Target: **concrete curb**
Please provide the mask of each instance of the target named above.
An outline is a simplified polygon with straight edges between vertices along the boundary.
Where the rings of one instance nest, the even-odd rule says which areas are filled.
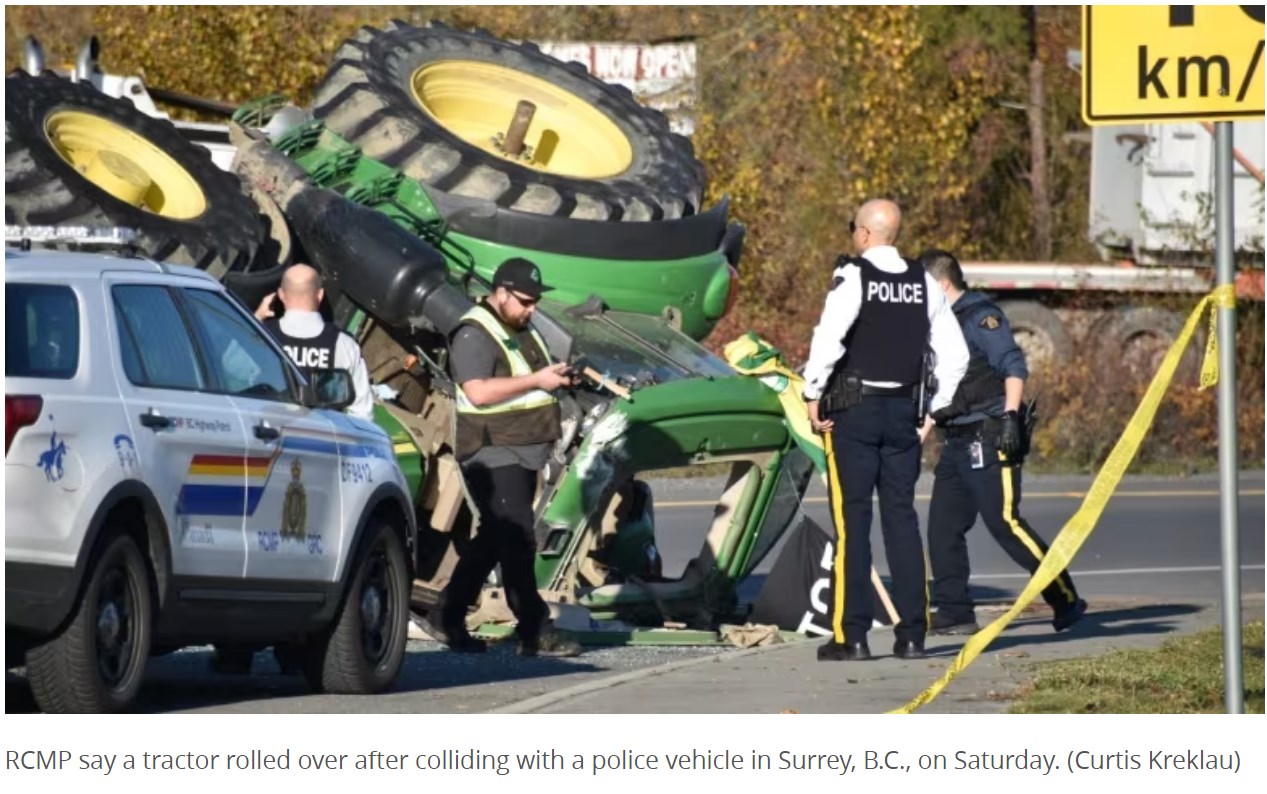
[[[681,669],[709,663],[723,662],[792,647],[798,647],[812,640],[779,643],[734,651],[716,655],[669,662],[620,674],[578,684],[495,708],[484,712],[490,714],[522,714],[533,713],[566,700],[648,678],[662,675]]]

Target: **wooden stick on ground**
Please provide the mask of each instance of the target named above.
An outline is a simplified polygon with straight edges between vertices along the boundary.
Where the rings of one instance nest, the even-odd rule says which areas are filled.
[[[898,624],[900,619],[898,614],[888,592],[873,565],[871,571],[871,580],[894,626]]]

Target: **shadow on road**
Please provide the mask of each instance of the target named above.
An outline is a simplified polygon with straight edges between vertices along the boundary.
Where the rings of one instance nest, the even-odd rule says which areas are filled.
[[[285,702],[290,699],[315,696],[302,677],[282,675],[270,649],[255,654],[251,675],[220,675],[210,671],[211,649],[188,650],[150,659],[134,712],[154,713],[203,708],[266,700],[277,700],[277,713],[292,711]],[[573,674],[603,672],[606,668],[586,661],[585,653],[573,659],[521,658],[514,653],[513,642],[494,645],[485,655],[456,654],[443,651],[438,643],[411,642],[395,686],[385,694],[411,692],[530,679],[542,679]],[[39,710],[24,676],[7,673],[5,685],[5,713],[29,713]],[[324,696],[334,698],[355,696]]]
[[[1183,603],[1097,610],[1092,602],[1088,612],[1081,622],[1064,632],[1056,633],[1051,628],[1049,614],[1044,606],[1032,614],[1024,614],[1008,626],[1004,633],[988,645],[988,651],[999,651],[1015,648],[1066,643],[1075,643],[1079,640],[1161,635],[1174,633],[1180,625],[1176,618],[1202,611],[1203,606]],[[928,649],[929,657],[956,656],[968,638],[944,637],[939,639],[957,641],[952,644]],[[1008,634],[1012,630],[1032,627],[1046,629],[1046,634]],[[984,628],[991,618],[979,615],[978,619]]]

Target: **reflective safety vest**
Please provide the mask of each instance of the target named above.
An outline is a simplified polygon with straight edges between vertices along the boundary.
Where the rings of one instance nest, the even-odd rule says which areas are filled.
[[[484,446],[514,446],[553,442],[561,436],[558,400],[550,393],[536,388],[514,398],[490,405],[478,406],[470,402],[460,385],[456,388],[457,416],[456,439],[458,460],[463,459]],[[474,307],[463,316],[461,323],[479,326],[497,344],[508,367],[510,377],[526,376],[535,371],[520,348],[521,340],[529,339],[538,347],[543,361],[549,362],[547,345],[534,329],[525,335],[511,336],[497,317],[481,304]]]

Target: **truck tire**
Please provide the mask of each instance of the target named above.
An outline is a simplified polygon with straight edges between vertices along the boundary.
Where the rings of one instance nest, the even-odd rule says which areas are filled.
[[[47,713],[112,713],[128,709],[141,685],[151,642],[152,598],[148,568],[134,540],[119,533],[108,540],[93,564],[69,624],[58,634],[27,653],[27,674],[37,705]]]
[[[1025,300],[1005,300],[998,303],[999,308],[1006,316],[1018,345],[1025,354],[1027,365],[1032,375],[1047,367],[1068,361],[1072,350],[1069,336],[1063,321],[1054,311],[1038,302]]]
[[[243,193],[235,176],[217,168],[206,150],[184,139],[172,123],[144,115],[128,100],[111,98],[85,83],[74,83],[51,74],[34,76],[18,71],[6,78],[5,112],[6,222],[24,225],[122,226],[137,230],[137,249],[153,259],[198,267],[217,277],[249,268],[267,234],[251,198]]]
[[[499,207],[541,215],[605,221],[642,221],[679,218],[697,213],[705,190],[704,170],[687,138],[671,132],[664,114],[641,106],[627,89],[598,81],[579,62],[565,63],[544,54],[532,43],[512,44],[483,31],[461,32],[433,22],[423,29],[394,21],[381,30],[366,26],[344,43],[315,95],[313,112],[328,128],[356,145],[364,153],[443,193],[495,202]],[[509,156],[495,139],[506,132],[519,100],[535,101],[537,110],[525,141],[533,147],[530,160]]]
[[[333,628],[308,644],[305,650],[304,675],[315,691],[344,694],[371,694],[383,691],[394,682],[403,662],[408,628],[411,583],[403,543],[397,530],[390,522],[379,519],[369,525],[367,540],[356,560],[349,587]]]
[[[1183,328],[1184,318],[1173,311],[1149,306],[1119,307],[1098,323],[1095,330],[1103,361],[1110,361],[1137,380],[1151,379],[1158,369],[1165,355]],[[1198,337],[1182,354],[1176,374],[1177,379],[1195,377],[1203,338]]]

